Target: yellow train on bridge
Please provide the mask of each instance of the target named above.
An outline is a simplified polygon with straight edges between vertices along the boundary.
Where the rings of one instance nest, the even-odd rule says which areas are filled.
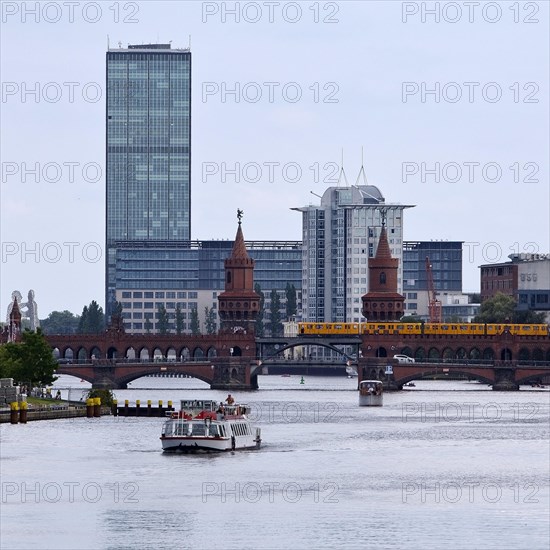
[[[513,324],[501,323],[493,324],[471,323],[404,323],[394,322],[382,323],[378,322],[352,323],[303,323],[298,323],[298,335],[313,336],[336,335],[358,335],[362,334],[373,335],[413,335],[417,334],[434,335],[477,335],[481,336],[502,334],[507,331],[514,335],[527,336],[549,336],[549,324]]]

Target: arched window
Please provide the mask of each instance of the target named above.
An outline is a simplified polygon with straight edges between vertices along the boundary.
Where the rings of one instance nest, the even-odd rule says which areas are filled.
[[[386,284],[386,276],[385,272],[381,272],[380,275],[379,280],[380,284]]]
[[[226,281],[227,283],[231,283],[231,271],[228,270],[226,276]]]

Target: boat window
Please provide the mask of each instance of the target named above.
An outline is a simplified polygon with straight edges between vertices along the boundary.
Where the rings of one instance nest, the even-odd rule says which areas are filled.
[[[205,424],[203,423],[195,423],[191,426],[193,426],[192,432],[193,436],[202,436],[206,435],[205,430]]]
[[[188,432],[189,424],[187,423],[179,423],[175,424],[174,434],[178,436],[186,436]]]

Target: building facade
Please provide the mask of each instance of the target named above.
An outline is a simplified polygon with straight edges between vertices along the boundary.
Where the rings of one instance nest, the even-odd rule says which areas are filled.
[[[392,257],[398,260],[397,285],[401,294],[403,286],[402,260],[403,218],[404,210],[413,206],[387,203],[377,187],[371,185],[332,186],[324,192],[319,205],[312,205],[293,209],[302,212],[303,259],[302,264],[302,319],[306,321],[329,322],[358,322],[363,319],[361,297],[368,292],[368,259],[374,257],[382,229],[382,220],[386,222],[387,237]]]
[[[191,209],[191,52],[186,49],[172,49],[170,44],[151,44],[146,45],[130,45],[126,48],[109,49],[106,55],[106,312],[111,313],[116,298],[117,284],[116,262],[119,243],[126,249],[147,250],[147,262],[163,263],[167,244],[182,247],[190,238]],[[146,247],[152,243],[158,243],[159,247]]]
[[[157,332],[157,311],[160,306],[165,307],[169,318],[169,331],[174,332],[178,306],[181,313],[184,333],[191,331],[191,311],[197,310],[201,331],[205,331],[206,309],[217,311],[219,294],[225,289],[224,261],[230,256],[234,242],[229,240],[190,241],[183,246],[175,243],[141,243],[139,248],[135,243],[118,243],[115,266],[116,286],[115,298],[122,304],[124,325],[128,333]],[[301,243],[297,241],[246,241],[245,245],[249,256],[255,261],[254,280],[259,285],[266,298],[265,309],[270,310],[269,296],[272,290],[277,290],[280,299],[283,317],[286,306],[285,288],[288,282],[296,287],[298,315],[301,309],[301,286],[302,256]]]
[[[429,290],[428,285],[428,277],[426,269],[426,258],[428,257],[431,265],[435,291],[443,306],[452,304],[459,305],[455,300],[460,299],[460,304],[464,306],[464,299],[458,297],[462,295],[462,241],[404,241],[403,246],[403,294],[405,298],[405,315],[414,315],[428,321]]]
[[[510,262],[494,264],[487,264],[480,266],[480,284],[482,301],[492,298],[498,292],[514,297],[517,302],[517,309],[521,311],[536,311],[546,313],[546,317],[550,322],[550,254],[532,254],[522,253],[509,255]]]

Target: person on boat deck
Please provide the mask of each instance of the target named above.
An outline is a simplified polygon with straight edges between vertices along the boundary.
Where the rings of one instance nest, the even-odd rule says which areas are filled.
[[[228,405],[232,405],[234,402],[234,398],[230,395],[232,394],[228,394],[227,399],[226,397],[226,402]]]
[[[220,402],[219,406],[216,412],[221,414],[225,414],[225,410],[223,404],[223,402]]]

